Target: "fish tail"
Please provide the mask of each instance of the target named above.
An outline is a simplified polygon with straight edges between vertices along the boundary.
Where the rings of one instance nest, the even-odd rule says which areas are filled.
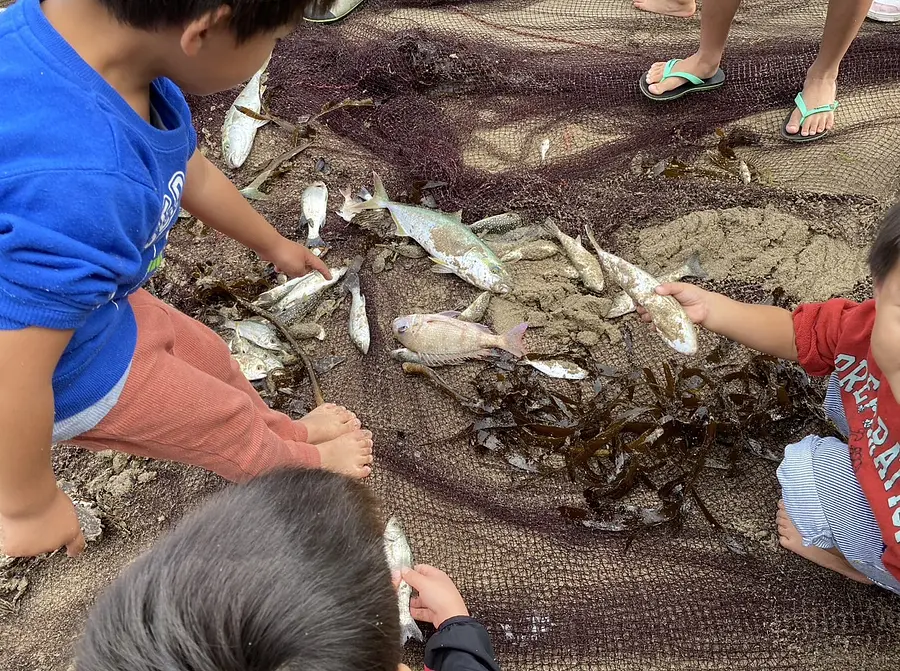
[[[695,252],[686,260],[684,267],[688,271],[686,276],[688,276],[700,279],[704,279],[708,278],[708,274],[702,266],[700,260],[699,253]]]
[[[382,181],[378,174],[373,172],[374,189],[375,193],[370,199],[357,203],[350,203],[346,204],[344,209],[352,216],[368,210],[385,209],[390,201],[385,189]]]
[[[245,198],[249,200],[264,201],[269,200],[270,196],[256,188],[248,188],[241,189],[240,192]]]
[[[410,639],[420,642],[424,642],[424,635],[414,620],[410,617],[409,619],[403,618],[406,620],[403,624],[401,634],[404,646]]]
[[[320,236],[316,235],[316,236],[307,238],[307,248],[321,248],[325,247],[325,243]]]
[[[560,229],[558,227],[555,223],[552,218],[548,217],[543,223],[543,227],[558,238],[561,233]]]
[[[606,253],[598,244],[593,234],[593,232],[590,226],[586,224],[585,231],[590,242],[594,248],[596,254],[601,262],[605,261],[604,256]]]
[[[528,323],[521,323],[510,330],[502,336],[502,343],[501,348],[509,352],[515,356],[520,357],[524,356],[526,352],[524,340],[524,336],[528,326]]]

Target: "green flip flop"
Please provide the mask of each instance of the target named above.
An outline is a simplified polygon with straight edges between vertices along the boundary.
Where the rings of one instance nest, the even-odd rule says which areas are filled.
[[[640,91],[648,98],[655,101],[662,102],[678,99],[690,93],[713,91],[723,86],[726,79],[724,71],[719,67],[711,78],[703,79],[687,72],[673,71],[676,64],[681,61],[678,59],[672,59],[666,63],[660,83],[670,78],[679,77],[688,81],[676,88],[661,94],[654,94],[649,89],[649,85],[646,80],[646,74],[639,79]]]
[[[307,22],[316,23],[334,23],[344,18],[358,7],[364,0],[326,0],[310,4],[314,5],[304,13],[304,18]]]
[[[810,116],[817,114],[836,111],[839,106],[838,101],[809,110],[806,105],[801,93],[797,94],[794,101],[796,107],[801,113],[800,126]],[[794,110],[790,110],[781,128],[781,134],[784,139],[790,142],[799,143],[805,143],[819,140],[825,137],[830,132],[828,130],[809,136],[803,136],[800,131],[794,134],[788,133],[786,129]]]

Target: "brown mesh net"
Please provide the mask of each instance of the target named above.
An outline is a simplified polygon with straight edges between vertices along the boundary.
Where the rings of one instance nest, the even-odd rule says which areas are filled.
[[[334,111],[304,163],[271,184],[272,199],[258,206],[283,232],[296,236],[300,191],[312,178],[318,156],[330,162],[331,210],[339,206],[338,185],[371,185],[371,169],[381,172],[391,196],[401,199],[417,179],[447,182],[430,192],[445,212],[463,208],[465,222],[512,209],[534,224],[551,214],[571,235],[590,222],[607,247],[658,271],[689,248],[699,250],[712,278],[705,285],[748,300],[763,300],[776,285],[787,286],[792,301],[827,298],[832,292],[862,298],[869,291],[862,257],[875,217],[894,196],[900,167],[900,61],[895,28],[867,23],[845,59],[839,86],[838,128],[828,140],[808,147],[789,146],[780,141],[777,130],[817,50],[826,3],[745,0],[734,25],[724,66],[730,80],[723,90],[665,105],[653,105],[639,94],[636,81],[653,61],[688,55],[697,43],[698,19],[674,20],[633,11],[627,0],[491,0],[464,2],[371,0],[339,25],[301,29],[278,48],[269,71],[270,112],[290,121],[319,111],[330,100],[373,98],[376,107]],[[461,308],[478,293],[459,280],[427,273],[428,261],[400,258],[379,274],[366,262],[361,275],[373,337],[369,356],[360,357],[346,334],[346,306],[325,323],[329,338],[310,349],[315,357],[338,354],[348,360],[320,379],[327,399],[350,406],[377,435],[377,468],[372,480],[388,511],[400,515],[418,560],[439,565],[455,577],[474,615],[488,626],[502,666],[515,671],[576,669],[643,670],[746,669],[890,669],[900,660],[900,605],[886,592],[853,584],[780,549],[773,531],[778,490],[774,464],[749,453],[739,457],[736,474],[707,468],[697,486],[711,514],[741,540],[747,553],[735,554],[694,506],[688,508],[681,533],[602,534],[561,516],[559,506],[584,507],[583,487],[563,470],[535,477],[469,444],[471,414],[421,378],[408,377],[391,358],[390,320],[403,314]],[[523,319],[547,322],[527,334],[531,350],[546,353],[577,345],[597,363],[626,370],[658,367],[674,355],[632,320],[605,325],[573,286],[542,279],[547,287],[493,302],[487,320],[498,332]],[[200,273],[235,281],[260,267],[250,254],[216,237],[185,228],[174,236],[165,273],[153,283],[160,296],[204,320],[215,312],[198,297],[194,279]],[[169,511],[172,490],[180,492],[176,511],[190,505],[188,493],[209,487],[162,467],[163,478],[130,525],[140,544],[110,530],[112,547],[126,557],[161,531],[151,507]],[[754,172],[749,186],[735,176],[671,168],[671,158],[690,168],[702,166],[725,133],[737,128],[759,133],[759,144],[734,149]],[[336,259],[380,253],[378,236],[330,215],[324,234]],[[192,102],[203,145],[215,160],[221,124],[235,92]],[[39,636],[27,636],[7,656],[9,669],[65,668],[65,639],[46,665]],[[271,127],[261,130],[254,154],[235,179],[241,187],[286,146],[286,135]],[[439,371],[452,387],[468,394],[483,363]],[[557,259],[513,266],[521,287],[553,274]],[[46,625],[26,599],[24,614],[6,619],[4,632]],[[91,456],[64,455],[57,465],[92,478]],[[68,598],[63,629],[74,636],[83,598]],[[567,394],[589,394],[591,381],[555,384]],[[845,272],[839,282],[809,283],[839,265]],[[410,663],[421,664],[421,650],[409,648]],[[539,153],[543,139],[551,141],[544,163]],[[664,160],[670,169],[661,175],[652,167]],[[717,343],[703,336],[704,355]],[[807,423],[798,416],[796,440]]]

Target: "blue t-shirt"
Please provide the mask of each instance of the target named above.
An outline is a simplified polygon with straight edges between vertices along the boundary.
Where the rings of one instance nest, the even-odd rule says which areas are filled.
[[[197,144],[185,98],[172,82],[160,78],[151,85],[151,105],[163,128],[149,124],[77,54],[44,17],[39,0],[20,0],[0,14],[0,215],[0,331],[37,327],[75,331],[54,373],[55,415],[54,440],[65,440],[94,427],[116,401],[127,376],[137,341],[137,327],[128,299],[159,267],[171,226],[177,221],[187,166]]]

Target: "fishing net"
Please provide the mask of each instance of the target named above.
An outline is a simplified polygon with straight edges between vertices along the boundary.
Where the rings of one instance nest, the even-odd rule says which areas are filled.
[[[514,209],[532,224],[551,216],[572,236],[589,222],[603,245],[658,272],[691,249],[701,250],[711,277],[704,285],[750,301],[772,300],[775,285],[788,288],[786,302],[868,294],[863,252],[876,216],[893,198],[900,172],[900,59],[895,28],[867,23],[845,59],[839,84],[838,128],[826,142],[803,147],[783,144],[777,131],[817,51],[826,3],[745,0],[733,27],[724,67],[730,79],[724,90],[665,105],[653,105],[638,93],[637,80],[652,62],[690,54],[696,45],[699,22],[635,12],[626,0],[371,1],[338,25],[302,29],[277,48],[270,68],[268,110],[291,123],[345,99],[375,103],[329,113],[311,151],[330,185],[371,186],[371,169],[380,172],[392,197],[404,199],[424,181],[444,183],[427,191],[445,212],[463,208],[465,222]],[[326,326],[329,337],[312,352],[348,358],[320,379],[326,397],[352,408],[377,437],[377,468],[372,480],[388,511],[401,518],[418,561],[439,565],[456,579],[473,614],[488,627],[503,669],[529,670],[893,669],[900,657],[900,605],[886,592],[855,585],[778,548],[773,518],[779,493],[773,462],[744,449],[727,468],[704,468],[694,488],[703,502],[685,505],[681,528],[592,530],[584,478],[544,454],[488,449],[472,437],[473,414],[424,378],[407,375],[387,354],[394,346],[389,324],[396,315],[461,308],[478,293],[461,281],[427,272],[428,260],[384,257],[374,232],[330,217],[324,235],[337,259],[368,255],[361,275],[373,335],[370,354],[360,358],[346,334],[345,307]],[[499,332],[527,318],[531,351],[577,350],[592,377],[583,383],[545,381],[545,387],[570,398],[589,399],[612,377],[650,370],[664,380],[664,363],[678,358],[632,320],[602,326],[588,298],[535,289],[530,301],[494,299],[486,320]],[[167,267],[151,288],[168,301],[212,324],[217,307],[199,298],[196,279],[210,273],[236,283],[257,263],[236,248],[192,230],[174,234]],[[284,232],[296,237],[300,190],[310,180],[288,174],[271,187],[273,199],[258,206]],[[222,120],[235,92],[192,102],[203,146],[215,160]],[[449,387],[474,399],[486,367],[481,363],[439,370]],[[271,145],[279,129],[261,131],[254,157],[234,178],[244,186],[280,149]],[[819,286],[797,280],[804,266],[846,269],[842,283]],[[513,272],[530,287],[552,274],[559,257]],[[719,256],[738,237],[757,252],[712,272]],[[750,184],[714,161],[731,150],[753,173]],[[797,403],[794,441],[806,430],[830,430]],[[539,326],[557,301],[568,311],[565,327]],[[637,488],[626,501],[646,506],[657,500],[649,487]],[[780,454],[786,438],[769,436],[761,450]],[[310,401],[306,391],[284,406],[299,411]],[[748,357],[737,348],[723,356],[740,367]],[[718,345],[714,337],[702,335],[703,357]],[[421,650],[410,645],[408,662],[421,665]],[[711,365],[703,358],[671,367]],[[778,257],[756,265],[761,250]],[[229,256],[218,264],[213,249]],[[12,661],[10,668],[39,668]],[[300,373],[295,389],[307,389]]]

